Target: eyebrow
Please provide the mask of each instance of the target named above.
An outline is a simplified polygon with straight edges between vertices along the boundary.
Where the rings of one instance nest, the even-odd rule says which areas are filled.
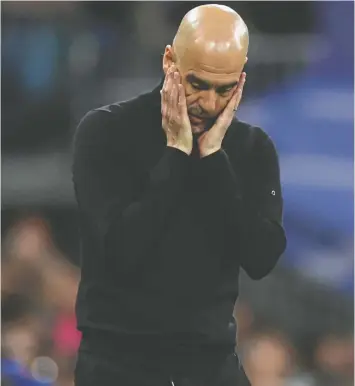
[[[211,83],[196,76],[192,74],[188,74],[190,75],[187,75],[187,80],[191,83],[197,83],[201,86],[209,89],[210,88],[215,88],[217,92],[218,91],[223,91],[223,90],[232,88],[238,84],[238,81],[237,81],[227,84],[217,86],[213,86]]]

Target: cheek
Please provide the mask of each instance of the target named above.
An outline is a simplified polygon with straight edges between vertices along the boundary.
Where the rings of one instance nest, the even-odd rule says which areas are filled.
[[[199,97],[199,92],[194,89],[190,84],[184,81],[182,82],[185,92],[186,99],[188,103],[194,101],[196,101]]]
[[[192,88],[188,83],[184,82],[182,83],[185,91],[185,95],[188,96],[192,94],[193,93],[193,89]]]
[[[227,105],[230,99],[228,98],[223,98],[221,97],[217,99],[216,108],[217,112],[219,113],[223,111]]]
[[[219,104],[222,110],[223,109],[227,106],[227,105],[229,102],[231,98],[221,98],[219,102]]]
[[[198,101],[199,97],[198,93],[196,92],[194,92],[190,94],[188,93],[186,93],[186,102],[187,106],[190,106],[194,104]]]

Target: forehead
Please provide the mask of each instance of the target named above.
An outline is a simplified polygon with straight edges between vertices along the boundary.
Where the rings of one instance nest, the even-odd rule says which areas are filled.
[[[233,54],[229,53],[207,52],[198,52],[198,51],[184,56],[181,61],[181,71],[185,76],[189,75],[193,75],[206,81],[218,85],[234,82],[238,80],[245,64],[245,55],[233,52]]]

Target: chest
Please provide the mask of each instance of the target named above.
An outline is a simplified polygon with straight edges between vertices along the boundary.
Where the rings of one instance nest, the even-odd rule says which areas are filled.
[[[208,172],[204,166],[203,161],[195,155],[189,157],[182,184],[183,184],[183,192],[182,197],[189,201],[202,201],[206,195]],[[253,178],[255,166],[251,154],[243,149],[230,149],[223,147],[224,151],[228,154],[229,165],[238,181],[238,184],[241,189],[241,193],[246,197],[252,193],[254,183]],[[137,179],[141,180],[141,189],[145,190],[149,188],[149,182],[151,170],[159,163],[164,154],[166,148],[165,144],[152,148],[147,148],[143,149],[136,155],[134,163]]]
[[[131,132],[130,139],[132,146],[128,146],[132,150],[131,154],[132,178],[134,179],[138,196],[149,188],[151,171],[160,161],[163,156],[166,149],[166,137],[161,126],[161,115],[154,111],[149,114],[143,122],[140,118],[132,124],[132,128],[138,128]],[[252,150],[253,138],[247,131],[234,129],[231,134],[227,134],[222,146],[228,157],[230,165],[237,179],[242,194],[246,200],[253,195],[255,183],[255,172],[256,164]],[[201,161],[197,155],[191,155],[185,172],[185,176],[183,182],[183,193],[181,196],[181,204],[187,209],[198,208],[200,204],[204,204],[204,199],[206,195],[206,187],[203,181],[203,177]]]

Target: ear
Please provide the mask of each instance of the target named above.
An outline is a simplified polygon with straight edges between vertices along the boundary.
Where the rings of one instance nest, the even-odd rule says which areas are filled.
[[[169,45],[167,45],[163,56],[163,63],[162,63],[164,74],[166,74],[169,68],[172,66],[173,62],[173,50],[171,46]]]

